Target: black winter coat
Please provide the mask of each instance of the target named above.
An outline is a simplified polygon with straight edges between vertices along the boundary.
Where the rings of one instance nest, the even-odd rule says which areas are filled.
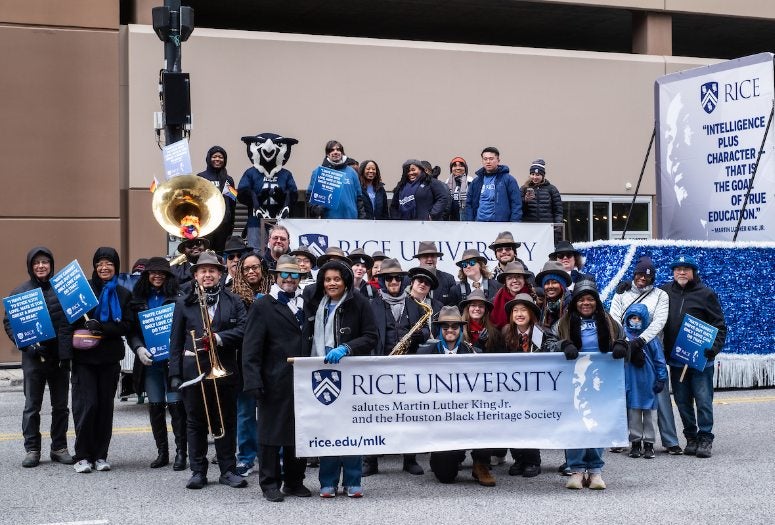
[[[290,357],[299,357],[306,356],[302,331],[289,307],[270,295],[265,295],[253,303],[248,312],[242,351],[243,382],[245,391],[263,390],[263,394],[258,401],[258,438],[260,444],[275,446],[293,446],[295,442],[293,380],[293,365],[286,360]]]
[[[702,283],[699,279],[691,280],[683,289],[675,280],[660,287],[667,293],[669,300],[669,309],[668,318],[663,331],[663,343],[666,359],[670,358],[681,324],[686,313],[717,328],[718,332],[715,340],[711,348],[715,357],[722,349],[726,341],[727,329],[723,311],[717,295],[713,290]]]
[[[28,253],[26,259],[28,272],[30,279],[12,290],[9,295],[15,295],[38,288],[42,289],[45,302],[51,318],[53,327],[57,335],[54,339],[42,342],[40,353],[45,359],[59,359],[62,354],[68,352],[69,344],[64,343],[70,333],[69,324],[57,296],[48,280],[41,282],[35,276],[32,270],[32,261],[36,255],[42,254],[47,256],[51,261],[49,279],[55,272],[53,255],[51,251],[44,247],[34,247]],[[5,311],[3,321],[5,330],[11,341],[15,343],[15,340],[7,313]]]
[[[430,292],[430,296],[445,306],[457,306],[459,302],[458,295],[454,290],[456,283],[454,276],[452,274],[439,270],[436,271],[436,276],[439,281],[438,287]]]
[[[451,298],[454,302],[450,304],[459,304],[461,301],[466,299],[471,290],[471,284],[466,280],[461,282],[456,282],[450,294]],[[498,290],[504,286],[495,279],[483,279],[486,283],[485,297],[492,302]]]
[[[371,355],[388,355],[397,342],[397,333],[395,321],[390,308],[383,300],[379,290],[374,289],[371,285],[366,284],[361,290],[361,294],[365,296],[369,301],[373,313],[378,334],[378,342]]]
[[[416,220],[429,220],[436,221],[445,220],[449,215],[451,197],[448,188],[441,182],[431,177],[426,175],[426,179],[420,186],[415,194],[416,210]],[[390,208],[390,218],[396,220],[401,220],[401,216],[399,206],[399,197],[400,191],[407,182],[405,178],[402,179],[394,190]]]
[[[69,346],[68,355],[61,358],[70,358],[74,361],[84,364],[104,364],[117,363],[125,357],[125,349],[123,337],[127,336],[133,328],[135,317],[130,305],[131,297],[131,292],[121,286],[117,286],[116,289],[122,314],[121,322],[112,321],[102,322],[103,332],[99,345],[89,350],[77,350],[72,347],[72,332],[63,343]],[[98,299],[101,294],[103,283],[98,277],[89,281],[91,287]],[[82,317],[70,326],[72,330],[85,328],[85,319]],[[91,320],[96,318],[96,307],[87,314]]]
[[[222,345],[217,347],[217,354],[222,366],[233,374],[217,381],[227,384],[237,385],[240,383],[237,356],[242,343],[246,321],[246,310],[241,298],[230,292],[221,290],[214,317],[211,322],[211,330],[221,338]],[[189,331],[194,330],[196,338],[202,337],[204,329],[200,306],[193,292],[177,301],[172,324],[170,343],[169,376],[180,376],[184,381],[195,378],[198,374],[194,365],[195,358],[184,358],[184,352],[193,350],[193,342]],[[209,371],[211,367],[207,352],[200,352],[199,357],[203,372]]]
[[[373,207],[371,200],[368,195],[366,188],[362,187],[363,203],[365,215],[365,219],[385,220],[389,218],[389,207],[387,199],[387,195],[384,184],[380,183],[379,187],[375,188],[375,199]]]
[[[351,355],[370,356],[378,344],[378,333],[373,314],[367,298],[358,292],[353,293],[349,285],[347,291],[342,299],[342,304],[336,309],[334,323],[336,345],[346,344],[350,349]],[[316,292],[310,301],[305,301],[304,306],[305,323],[304,327],[305,349],[305,356],[312,356],[315,319],[317,308],[323,298]],[[319,276],[318,284],[322,281]]]
[[[538,184],[534,184],[530,181],[521,187],[522,211],[522,222],[562,223],[563,219],[563,210],[562,201],[560,193],[555,186],[551,184],[544,178],[542,182]],[[532,188],[534,192],[534,199],[526,199],[526,193],[528,188]]]

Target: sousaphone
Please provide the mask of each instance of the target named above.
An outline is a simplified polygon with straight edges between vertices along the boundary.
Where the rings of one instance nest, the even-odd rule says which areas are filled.
[[[175,236],[189,239],[193,239],[211,233],[221,224],[225,211],[225,204],[223,196],[216,186],[206,179],[195,175],[181,175],[173,178],[159,185],[153,194],[152,209],[155,219],[162,227],[166,231]]]

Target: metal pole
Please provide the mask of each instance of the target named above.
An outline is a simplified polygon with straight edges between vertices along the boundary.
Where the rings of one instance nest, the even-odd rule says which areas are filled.
[[[164,0],[164,6],[170,9],[170,36],[164,44],[165,72],[172,72],[177,73],[181,72],[181,53],[180,30],[180,14],[181,0]],[[180,141],[183,137],[183,127],[180,125],[165,125],[165,138],[166,144],[171,144]]]
[[[749,196],[752,190],[755,177],[758,171],[759,163],[765,147],[766,138],[768,134],[775,110],[775,99],[773,99],[773,103],[759,151],[758,150],[757,158],[743,202],[738,221],[734,231],[733,242],[736,241],[748,202]]]
[[[644,174],[647,162],[654,143],[656,131],[656,122],[652,131],[650,140],[636,187],[632,200],[625,225],[622,233],[621,240],[624,240],[627,231],[634,207],[635,203]]]

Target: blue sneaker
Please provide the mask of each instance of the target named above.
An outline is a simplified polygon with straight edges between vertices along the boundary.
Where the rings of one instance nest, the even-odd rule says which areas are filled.
[[[319,494],[321,498],[335,498],[336,496],[336,491],[337,493],[336,487],[329,486],[327,487],[322,487]]]
[[[361,498],[363,495],[363,490],[361,486],[355,486],[351,487],[347,487],[346,489],[346,493],[348,497],[353,498]]]
[[[254,464],[250,463],[250,464],[239,462],[236,466],[236,473],[240,476],[247,477],[253,472]]]

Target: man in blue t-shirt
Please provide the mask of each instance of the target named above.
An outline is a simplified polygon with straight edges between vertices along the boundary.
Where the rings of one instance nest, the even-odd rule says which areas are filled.
[[[508,166],[499,164],[499,150],[491,146],[483,149],[481,154],[483,167],[476,171],[477,177],[473,180],[467,193],[465,215],[465,220],[469,221],[490,222],[521,222],[522,214],[521,193],[516,179],[510,174]]]

